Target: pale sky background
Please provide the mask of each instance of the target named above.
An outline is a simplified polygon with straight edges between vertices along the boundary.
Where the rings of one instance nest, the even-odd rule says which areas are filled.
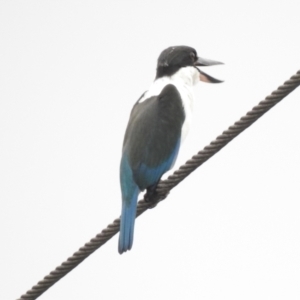
[[[182,148],[175,168],[187,160],[281,84],[300,69],[300,2],[295,0],[277,1],[190,1],[2,1],[0,5],[0,161],[0,225],[0,299],[15,299],[24,293],[120,215],[121,199],[119,184],[119,164],[123,137],[131,108],[140,95],[146,90],[154,79],[157,57],[164,48],[175,45],[193,46],[201,57],[222,61],[225,65],[203,69],[208,73],[226,81],[220,85],[199,84],[195,89],[196,98],[193,127]],[[273,299],[300,299],[300,117],[300,88],[290,95],[173,190],[167,200],[137,220],[133,250],[120,256],[117,251],[117,235],[38,299],[56,299],[131,299],[204,299],[208,300]]]

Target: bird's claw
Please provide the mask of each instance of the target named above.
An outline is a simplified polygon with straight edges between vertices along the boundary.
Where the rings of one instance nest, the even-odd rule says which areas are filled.
[[[167,193],[163,194],[159,194],[154,190],[147,190],[147,192],[144,197],[145,202],[150,204],[152,205],[148,208],[154,208],[159,202],[163,200],[168,196],[169,192],[169,190]]]

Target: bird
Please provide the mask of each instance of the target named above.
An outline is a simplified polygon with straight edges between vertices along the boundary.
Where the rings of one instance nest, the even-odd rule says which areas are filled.
[[[122,203],[118,252],[122,254],[132,248],[138,195],[146,189],[149,202],[155,193],[156,187],[163,174],[172,168],[177,158],[180,146],[188,133],[191,123],[191,117],[193,106],[193,86],[200,81],[211,83],[222,83],[218,80],[203,72],[199,67],[217,65],[223,63],[199,57],[195,49],[188,46],[172,46],[162,51],[158,58],[155,79],[147,91],[143,93],[132,108],[124,138],[120,168],[120,182],[122,197]]]

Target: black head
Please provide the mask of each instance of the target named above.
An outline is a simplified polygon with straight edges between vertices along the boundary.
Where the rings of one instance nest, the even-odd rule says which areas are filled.
[[[194,48],[186,46],[173,46],[163,50],[158,59],[157,66],[156,79],[160,78],[164,76],[171,76],[177,72],[181,68],[189,66],[192,66],[197,68],[200,74],[208,75],[202,72],[197,66],[207,66],[221,64],[223,64],[219,62],[201,58],[197,56],[197,52]],[[200,79],[200,80],[215,83],[222,82],[210,76],[205,80]]]
[[[161,53],[158,59],[157,67],[157,71],[156,78],[166,76],[170,76],[176,73],[180,68],[188,66],[193,66],[195,62],[197,55],[196,50],[190,47],[186,46],[174,46],[166,49]]]

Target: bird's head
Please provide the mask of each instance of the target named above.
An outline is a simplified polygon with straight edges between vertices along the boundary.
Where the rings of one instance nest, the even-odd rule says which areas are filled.
[[[199,80],[204,82],[215,83],[220,83],[223,81],[216,79],[205,73],[198,68],[201,66],[210,66],[214,65],[223,64],[223,63],[216,61],[211,60],[198,57],[197,53],[195,49],[187,46],[172,46],[162,51],[158,59],[157,68],[156,79],[166,76],[171,76],[173,75],[182,68],[187,67],[194,67],[198,70],[199,74]]]

